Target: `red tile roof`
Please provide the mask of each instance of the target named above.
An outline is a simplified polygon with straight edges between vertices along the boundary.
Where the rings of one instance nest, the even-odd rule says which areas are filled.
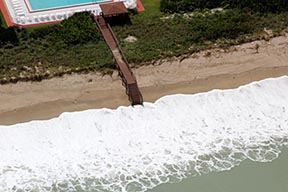
[[[128,13],[127,9],[123,3],[124,2],[114,2],[110,3],[106,3],[100,4],[100,7],[104,16],[111,15],[115,15],[124,13]]]

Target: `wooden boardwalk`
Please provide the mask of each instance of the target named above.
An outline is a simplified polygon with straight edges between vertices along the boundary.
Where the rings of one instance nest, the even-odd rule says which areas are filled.
[[[107,44],[111,51],[114,57],[116,63],[117,69],[122,80],[122,84],[126,89],[126,94],[127,94],[132,105],[136,105],[144,103],[143,102],[143,100],[142,95],[138,87],[136,79],[133,73],[130,68],[126,59],[119,46],[117,39],[114,34],[109,24],[105,21],[104,17],[100,15],[101,16],[95,16],[94,19]]]

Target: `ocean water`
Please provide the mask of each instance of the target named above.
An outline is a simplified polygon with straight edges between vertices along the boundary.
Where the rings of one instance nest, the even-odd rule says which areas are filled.
[[[279,78],[269,79],[243,86],[237,89],[227,90],[215,90],[205,93],[190,95],[174,95],[166,96],[153,103],[144,103],[144,106],[126,107],[120,107],[116,110],[106,109],[99,109],[68,113],[64,113],[57,118],[45,121],[37,121],[9,126],[0,126],[0,191],[42,191],[66,191],[141,192],[154,188],[164,183],[176,183],[186,178],[200,177],[222,171],[228,171],[248,160],[254,162],[271,162],[277,159],[282,150],[287,150],[288,146],[288,75]]]
[[[268,163],[255,162],[248,159],[244,161],[239,165],[228,171],[217,172],[213,172],[196,177],[189,177],[185,179],[178,183],[169,183],[160,185],[146,192],[214,192],[288,192],[288,168],[287,164],[288,160],[288,150],[283,149],[278,158]]]

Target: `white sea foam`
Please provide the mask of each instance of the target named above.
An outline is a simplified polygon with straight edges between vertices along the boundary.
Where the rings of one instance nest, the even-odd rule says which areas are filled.
[[[188,176],[195,176],[213,171],[229,170],[245,159],[264,162],[271,161],[277,157],[282,147],[287,147],[288,139],[288,75],[280,78],[263,80],[232,90],[217,90],[194,95],[174,95],[163,97],[154,103],[146,103],[142,106],[130,107],[120,107],[116,110],[104,109],[92,110],[62,114],[60,117],[46,121],[37,121],[9,126],[0,126],[0,191],[91,191],[144,191],[149,188],[153,188],[161,183],[178,181]]]

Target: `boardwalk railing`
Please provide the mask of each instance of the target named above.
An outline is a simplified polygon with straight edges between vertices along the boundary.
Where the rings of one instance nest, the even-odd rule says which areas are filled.
[[[99,29],[112,53],[115,60],[117,69],[120,77],[121,77],[122,81],[122,85],[126,88],[126,94],[127,94],[132,105],[142,104],[143,102],[143,98],[141,93],[138,87],[136,79],[120,47],[116,37],[115,36],[109,24],[105,21],[104,17],[100,15],[101,16],[95,16],[94,19]]]

